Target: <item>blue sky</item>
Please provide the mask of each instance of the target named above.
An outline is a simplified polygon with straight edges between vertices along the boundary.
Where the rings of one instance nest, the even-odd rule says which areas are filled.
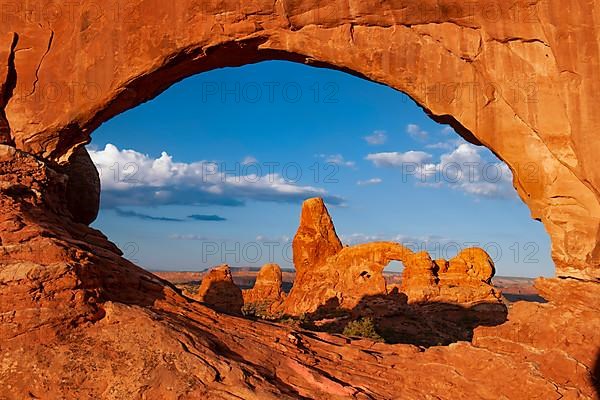
[[[102,175],[102,209],[94,226],[106,233],[130,259],[152,270],[200,270],[225,262],[233,266],[259,266],[268,261],[291,267],[291,240],[297,228],[301,203],[304,198],[319,196],[326,198],[339,235],[348,244],[379,240],[397,240],[413,248],[429,249],[434,257],[452,257],[459,248],[476,245],[486,248],[496,262],[498,275],[525,276],[552,276],[549,239],[540,223],[533,221],[511,185],[510,171],[486,149],[465,143],[452,129],[433,122],[404,93],[340,72],[285,62],[266,62],[260,64],[216,70],[186,79],[152,100],[109,121],[96,131],[88,148]]]

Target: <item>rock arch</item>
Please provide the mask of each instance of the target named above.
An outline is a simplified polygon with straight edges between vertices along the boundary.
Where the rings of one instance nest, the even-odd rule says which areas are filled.
[[[191,398],[234,396],[251,399],[312,398],[422,398],[425,392],[456,398],[593,397],[594,389],[590,376],[600,340],[599,270],[600,170],[598,166],[600,114],[594,111],[600,100],[598,6],[588,1],[541,2],[488,0],[463,7],[452,1],[256,0],[246,2],[225,0],[163,0],[48,2],[40,0],[27,2],[3,1],[0,9],[0,127],[0,336],[5,363],[0,367],[0,397],[104,398],[163,397],[175,394]],[[267,60],[283,59],[343,70],[406,92],[433,117],[456,128],[468,140],[489,147],[512,168],[518,193],[550,233],[558,276],[572,279],[537,280],[537,287],[548,304],[516,303],[506,324],[477,329],[472,342],[423,351],[414,347],[348,343],[340,338],[307,335],[280,327],[220,315],[183,296],[174,287],[123,259],[118,249],[99,232],[86,226],[97,210],[97,186],[87,154],[78,150],[103,121],[156,95],[181,78],[214,68]],[[86,200],[78,202],[72,191],[86,191]],[[436,380],[425,379],[434,364]]]
[[[186,0],[171,4],[150,0],[127,4],[114,0],[105,2],[83,1],[64,6],[42,3],[10,4],[3,9],[3,29],[8,32],[0,43],[4,137],[7,142],[50,163],[67,164],[77,148],[88,141],[94,129],[109,118],[155,96],[174,83],[190,75],[220,67],[241,65],[265,60],[282,59],[343,70],[406,92],[435,120],[451,124],[466,140],[487,146],[510,166],[515,175],[514,185],[531,210],[532,217],[542,221],[550,235],[557,275],[596,280],[599,276],[600,173],[593,155],[600,151],[600,141],[593,140],[600,123],[590,111],[598,101],[598,47],[591,46],[598,33],[584,30],[593,17],[578,0],[563,4],[491,1],[462,6],[450,1],[363,2],[338,0],[221,2]],[[581,24],[563,18],[567,9]],[[577,45],[586,45],[585,56],[577,52]]]
[[[289,315],[298,315],[355,308],[371,296],[386,296],[394,290],[387,285],[383,272],[391,261],[403,262],[402,291],[410,302],[447,302],[457,304],[464,304],[480,302],[499,303],[500,296],[491,284],[491,279],[495,273],[493,261],[483,249],[477,248],[464,249],[456,257],[449,261],[442,259],[434,261],[426,251],[414,252],[400,243],[390,242],[371,242],[350,246],[342,244],[336,233],[335,226],[322,198],[312,198],[303,202],[300,220],[300,225],[292,243],[296,275],[293,286],[282,307],[283,312]]]

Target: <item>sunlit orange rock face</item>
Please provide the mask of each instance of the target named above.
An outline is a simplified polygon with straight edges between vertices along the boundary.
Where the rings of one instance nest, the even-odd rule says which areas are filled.
[[[411,251],[395,243],[374,243],[344,248],[336,233],[333,222],[322,199],[314,198],[303,202],[299,227],[293,241],[293,256],[296,273],[294,284],[284,306],[285,313],[292,315],[314,312],[320,307],[341,308],[351,308],[357,305],[365,295],[386,293],[386,284],[381,271],[394,259],[402,259]]]
[[[315,312],[321,308],[339,308],[352,309],[370,296],[389,293],[382,272],[392,260],[402,261],[405,267],[401,289],[408,297],[409,302],[437,302],[463,304],[482,302],[500,302],[500,295],[490,283],[495,271],[493,262],[485,251],[477,248],[465,249],[449,262],[442,260],[433,261],[427,252],[416,253],[398,243],[388,242],[379,242],[343,247],[336,233],[333,222],[322,199],[316,198],[304,201],[298,230],[293,242],[294,258],[297,273],[291,293],[286,300],[284,309],[287,314],[296,315]]]
[[[559,276],[569,276],[589,280],[599,278],[600,256],[600,177],[596,156],[600,151],[596,132],[600,131],[600,118],[593,112],[600,99],[597,5],[579,0],[539,2],[488,0],[482,3],[461,4],[450,0],[346,3],[332,0],[282,1],[213,1],[181,0],[176,3],[152,1],[131,2],[82,0],[63,6],[38,1],[5,4],[0,22],[4,32],[0,40],[0,143],[8,143],[49,162],[69,163],[78,146],[88,142],[94,129],[111,117],[153,97],[181,79],[203,71],[273,59],[282,59],[345,70],[407,93],[436,120],[449,123],[470,142],[485,145],[507,163],[515,175],[514,184],[533,217],[542,221],[551,237],[553,256]]]
[[[255,399],[412,399],[435,398],[579,399],[598,398],[592,373],[599,370],[600,315],[600,169],[598,165],[600,116],[596,110],[600,100],[600,10],[595,2],[574,0],[543,2],[510,2],[493,0],[472,4],[445,0],[410,2],[271,1],[107,1],[47,2],[35,1],[2,3],[0,46],[0,144],[0,184],[0,398],[103,399],[217,399],[232,398]],[[511,307],[505,325],[476,328],[472,342],[430,348],[356,341],[320,333],[308,334],[285,327],[221,314],[183,295],[171,285],[125,260],[116,246],[87,224],[97,215],[98,179],[81,149],[96,127],[115,115],[156,96],[176,81],[203,71],[273,59],[282,59],[345,70],[407,93],[436,120],[452,124],[465,139],[488,147],[512,168],[515,188],[535,219],[542,221],[552,240],[552,254],[559,279],[539,279],[535,285],[548,304],[518,302]],[[399,249],[386,244],[365,256],[360,249],[345,250],[327,233],[329,258],[342,257],[358,273],[374,271]],[[453,265],[437,261],[439,285],[468,273],[476,277],[483,271],[467,258]],[[429,287],[431,275],[418,273],[421,284]],[[365,290],[379,290],[378,283],[363,283]],[[421,261],[418,271],[429,271],[430,263]]]
[[[198,300],[206,304],[217,311],[233,314],[239,314],[244,303],[241,289],[234,283],[229,265],[222,265],[212,269],[203,277],[198,291],[194,297]]]
[[[243,296],[244,304],[254,304],[263,306],[267,312],[275,312],[280,306],[285,299],[286,295],[282,288],[283,281],[281,268],[276,264],[265,264],[258,273],[253,289],[243,290]]]
[[[427,253],[423,252],[415,254],[410,261],[405,263],[401,289],[408,297],[410,302],[429,302],[436,301],[461,304],[467,304],[481,302],[499,302],[501,298],[500,292],[492,286],[492,278],[495,273],[494,263],[486,252],[479,248],[468,248],[463,250],[455,257],[449,261],[441,259],[433,261]]]

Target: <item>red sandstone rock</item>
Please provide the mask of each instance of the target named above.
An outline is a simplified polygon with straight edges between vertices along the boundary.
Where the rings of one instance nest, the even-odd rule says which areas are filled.
[[[477,248],[468,248],[463,250],[455,257],[449,261],[449,266],[445,273],[458,273],[467,275],[469,278],[489,284],[491,283],[491,279],[495,274],[495,266],[490,256],[483,249]]]
[[[316,312],[320,309],[324,311],[340,308],[350,309],[357,306],[366,297],[386,293],[386,284],[382,273],[385,267],[393,260],[403,260],[410,251],[400,244],[388,242],[378,242],[342,248],[336,255],[329,257],[325,263],[312,265],[309,269],[306,265],[302,275],[298,274],[284,307],[285,313],[292,315]]]
[[[448,269],[444,272],[438,273],[439,278],[440,298],[450,302],[459,303],[486,302],[499,302],[501,298],[501,292],[492,286],[492,278],[495,273],[495,269],[494,264],[490,256],[483,250],[479,248],[469,248],[463,250],[455,257],[448,262]]]
[[[402,261],[405,267],[401,287],[411,303],[430,301],[460,304],[483,302],[499,302],[500,296],[490,284],[494,271],[494,265],[488,254],[480,249],[466,249],[448,263],[444,260],[433,261],[427,252],[414,253],[400,244],[388,242],[369,243],[350,247],[340,248],[334,225],[322,199],[310,199],[304,203],[298,231],[293,241],[294,259],[297,263],[297,275],[292,290],[283,307],[285,314],[296,315],[339,308],[353,309],[373,296],[389,293],[382,272],[391,261]]]
[[[600,176],[596,159],[600,146],[595,134],[600,130],[600,121],[592,110],[600,101],[599,79],[600,56],[596,50],[599,38],[597,5],[579,0],[563,2],[510,2],[491,0],[483,5],[459,5],[452,0],[393,3],[366,2],[349,5],[330,0],[320,1],[251,2],[179,0],[176,7],[146,1],[126,4],[116,0],[82,0],[56,9],[41,1],[7,3],[0,23],[5,33],[0,40],[0,109],[4,110],[0,125],[5,132],[10,125],[10,138],[3,139],[44,160],[66,164],[76,148],[88,142],[91,132],[106,120],[155,96],[180,79],[204,71],[274,59],[290,60],[345,70],[407,93],[437,121],[451,124],[466,140],[487,146],[511,167],[517,191],[530,208],[532,217],[541,220],[552,238],[552,249],[558,275],[598,281],[600,277]]]
[[[18,37],[16,33],[10,32],[0,39],[0,144],[5,144],[12,145],[12,141],[9,123],[5,113],[5,108],[13,93],[16,82],[16,73],[14,65],[14,51]]]
[[[404,269],[402,277],[401,291],[406,294],[411,302],[427,301],[439,298],[438,276],[437,271],[439,267],[432,260],[429,254],[425,252],[419,252],[404,263]]]
[[[370,341],[355,341],[320,333],[290,332],[290,328],[219,314],[179,294],[173,286],[134,266],[99,232],[73,221],[65,202],[68,180],[35,158],[6,146],[0,146],[0,231],[0,257],[0,398],[116,399],[130,398],[253,399],[298,399],[392,398],[419,399],[430,395],[442,398],[594,398],[594,388],[588,371],[592,371],[600,341],[599,284],[557,279],[538,281],[538,289],[551,303],[518,303],[511,308],[507,325],[477,329],[473,344],[464,342],[425,350],[414,346],[375,344]]]
[[[69,163],[64,169],[64,173],[68,176],[67,191],[67,206],[75,221],[90,225],[97,218],[100,202],[100,178],[97,170],[85,148],[81,147],[75,151]]]
[[[266,264],[261,269],[258,274],[253,288],[243,291],[244,306],[252,304],[259,305],[265,308],[267,312],[272,312],[278,308],[285,299],[286,295],[282,288],[283,281],[281,268],[276,264]]]
[[[228,265],[222,265],[212,269],[203,277],[198,291],[194,297],[214,309],[221,312],[233,314],[240,314],[244,302],[241,289],[233,282],[231,271]]]
[[[463,250],[449,262],[443,259],[432,261],[427,253],[420,253],[416,255],[410,261],[405,262],[401,290],[408,295],[409,302],[421,302],[430,301],[463,304],[482,302],[499,303],[501,297],[500,292],[492,286],[491,280],[495,273],[494,265],[489,255],[483,250],[479,248],[469,248]]]
[[[317,198],[307,200],[303,203],[299,227],[293,241],[293,260],[297,273],[300,277],[306,269],[325,263],[329,257],[336,255],[343,247],[336,233],[332,220],[322,199]]]
[[[293,241],[293,257],[296,270],[296,277],[292,289],[282,309],[286,314],[293,315],[316,312],[320,308],[334,309],[356,307],[364,296],[386,293],[386,284],[382,274],[383,269],[393,260],[401,260],[412,252],[399,244],[383,242],[349,247],[343,247],[335,231],[334,224],[322,199],[314,198],[303,202],[300,224]]]
[[[0,147],[0,398],[123,399],[128,398],[247,399],[445,398],[518,399],[598,398],[590,373],[598,363],[600,342],[600,240],[600,171],[598,164],[600,119],[594,110],[600,99],[598,7],[593,1],[521,2],[490,1],[479,7],[458,7],[450,0],[407,3],[310,1],[256,2],[183,0],[176,2],[96,2],[84,0],[53,11],[41,1],[13,2],[2,8],[0,50],[0,142],[16,145]],[[77,147],[88,142],[91,131],[111,117],[157,95],[169,85],[195,73],[269,59],[285,59],[344,69],[406,92],[434,118],[453,125],[468,140],[488,146],[513,169],[517,191],[550,234],[558,276],[581,279],[538,280],[538,288],[549,304],[519,303],[511,307],[507,324],[477,329],[473,342],[423,350],[413,346],[376,344],[321,334],[291,334],[288,328],[221,315],[180,295],[172,286],[129,263],[101,233],[75,221],[77,211],[68,206],[68,175],[54,167],[57,162],[68,166]],[[58,91],[59,101],[49,100]]]

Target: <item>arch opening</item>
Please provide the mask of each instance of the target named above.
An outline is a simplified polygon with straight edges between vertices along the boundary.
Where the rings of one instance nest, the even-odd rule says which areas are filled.
[[[175,269],[196,271],[225,263],[232,265],[234,280],[250,279],[264,263],[280,263],[287,274],[292,267],[291,243],[301,199],[321,194],[344,222],[351,222],[355,230],[344,229],[342,242],[351,244],[387,240],[405,243],[415,252],[428,251],[433,259],[454,257],[460,250],[476,244],[466,236],[459,242],[446,237],[457,233],[461,221],[465,222],[480,204],[488,204],[480,211],[483,216],[508,201],[511,207],[522,208],[513,190],[513,200],[508,200],[493,186],[497,179],[459,182],[455,164],[466,161],[457,156],[469,155],[481,157],[478,148],[453,136],[453,132],[434,123],[405,97],[392,89],[333,71],[309,68],[297,64],[274,62],[233,69],[225,69],[199,75],[179,84],[155,100],[107,123],[95,135],[104,141],[88,149],[101,172],[106,193],[100,221],[95,225],[112,236],[119,230],[117,241],[130,259],[153,270]],[[273,154],[258,154],[279,136],[251,117],[267,111],[282,115],[269,117],[271,125],[289,130],[300,138],[285,138],[293,148],[300,148],[303,142],[314,140],[315,144],[287,157],[289,167],[283,180],[272,181],[268,193],[232,192],[231,184],[261,186],[266,164],[286,165],[285,160],[268,156],[286,154],[276,145],[272,145]],[[445,188],[422,183],[412,175],[404,183],[401,167],[429,164],[440,169],[444,158],[457,157],[443,174]],[[226,227],[237,219],[255,227],[285,214],[286,225],[278,230],[247,230],[244,237],[228,240]],[[411,111],[401,118],[371,101],[380,96],[386,104],[394,98]],[[438,201],[432,200],[432,195],[445,199],[446,205],[461,205],[457,215],[444,216],[436,212]],[[218,174],[223,169],[238,181],[219,181],[193,180],[196,173]],[[384,215],[388,209],[399,219],[419,228],[410,232],[402,231]],[[315,123],[309,125],[296,121],[297,129],[281,123],[300,111]],[[400,290],[390,291],[381,304],[393,303],[408,307]],[[381,270],[358,270],[357,278],[367,284],[381,276]],[[342,97],[354,91],[365,97],[358,100],[327,102],[340,91]],[[273,104],[271,93],[264,90],[272,73],[280,84]],[[394,198],[394,189],[403,185],[404,189],[396,194],[404,203],[374,201],[371,196]],[[300,190],[301,194],[292,198],[284,196],[273,188],[286,183],[286,190]],[[273,244],[286,252],[275,258],[262,258]],[[477,198],[477,190],[487,189],[500,195],[498,199]],[[309,130],[332,131],[338,131],[329,142]],[[374,114],[387,131],[363,126],[372,123]],[[299,170],[311,172],[313,181],[297,179]],[[253,135],[251,140],[244,140],[246,133],[260,131],[267,137],[263,140]],[[145,235],[156,236],[150,240],[134,240],[141,227]],[[361,224],[370,219],[379,223],[369,223],[370,232],[359,231]],[[309,82],[299,79],[290,82],[289,76],[307,75]],[[319,129],[319,117],[334,121]],[[426,151],[422,160],[403,159]],[[298,86],[308,102],[297,101]],[[165,147],[164,133],[169,132],[170,149]],[[192,253],[192,261],[174,266]],[[348,118],[348,107],[360,117]],[[393,330],[387,319],[382,317],[387,331]],[[331,180],[331,170],[344,179]],[[464,183],[473,185],[474,189],[460,190]],[[214,161],[226,163],[207,170]],[[359,111],[369,103],[372,108],[369,112]],[[192,184],[200,186],[198,192],[190,192]],[[477,217],[464,225],[473,228]],[[436,224],[448,226],[441,230],[432,229]],[[421,193],[416,201],[411,199],[411,193]],[[192,110],[196,120],[186,122]],[[499,165],[498,160],[490,158],[490,165]],[[165,243],[176,250],[165,252]],[[315,163],[320,175],[315,182]],[[356,210],[361,208],[362,217],[356,218]],[[348,141],[352,146],[334,147]],[[259,205],[251,212],[247,204]],[[169,272],[161,271],[161,276],[169,278]],[[348,196],[357,198],[347,205]],[[394,166],[394,156],[402,162]],[[460,338],[469,337],[463,329]],[[322,139],[325,149],[318,150]],[[188,292],[191,285],[181,284]],[[385,174],[384,180],[373,174]],[[343,185],[343,194],[335,192]],[[456,152],[462,145],[465,153]],[[387,220],[382,234],[381,223]],[[489,240],[493,249],[497,241]],[[144,248],[150,251],[150,256],[144,254]],[[426,178],[426,170],[418,175]],[[245,291],[254,287],[247,283]],[[498,222],[488,221],[490,227]],[[481,319],[471,318],[473,324]]]
[[[169,118],[168,113],[174,111],[168,107],[169,102],[185,102],[185,96],[191,96],[195,103],[176,115],[174,119],[184,119],[192,113],[212,102],[208,111],[199,114],[194,123],[174,128],[176,130],[186,130],[196,133],[203,123],[208,121],[215,108],[224,107],[232,109],[233,118],[243,122],[235,124],[227,133],[230,137],[224,140],[230,140],[235,129],[242,129],[242,125],[248,125],[251,115],[265,115],[272,103],[268,77],[264,75],[272,72],[282,65],[289,65],[293,74],[305,73],[311,76],[309,83],[302,82],[303,97],[314,105],[313,109],[328,105],[328,101],[333,99],[336,103],[330,104],[339,114],[336,120],[324,129],[330,129],[336,125],[343,126],[341,120],[346,117],[340,110],[345,106],[339,103],[339,98],[327,98],[333,95],[338,97],[339,85],[336,80],[340,80],[347,91],[341,95],[351,97],[352,85],[358,85],[359,91],[371,86],[370,101],[384,93],[386,102],[396,98],[396,106],[410,108],[418,124],[412,124],[409,117],[403,118],[403,122],[397,121],[395,127],[390,119],[384,122],[388,130],[394,130],[393,134],[408,139],[405,143],[387,143],[383,145],[372,145],[366,140],[377,141],[377,135],[382,133],[375,127],[370,129],[365,126],[369,123],[367,115],[361,115],[359,123],[363,126],[354,133],[353,141],[363,143],[363,149],[352,156],[352,160],[346,160],[338,154],[323,154],[337,152],[331,142],[327,151],[316,151],[317,147],[313,145],[314,155],[307,151],[301,155],[293,154],[295,158],[307,158],[310,162],[303,163],[301,172],[293,162],[276,160],[283,166],[276,172],[285,172],[285,177],[294,184],[296,176],[300,172],[312,180],[306,180],[298,185],[314,183],[317,178],[316,183],[328,183],[331,188],[335,183],[337,174],[347,172],[344,179],[351,180],[353,173],[358,171],[353,164],[358,162],[369,166],[372,170],[356,178],[352,183],[356,185],[356,189],[379,188],[378,194],[382,194],[381,185],[377,177],[368,180],[369,175],[385,174],[393,184],[398,177],[399,184],[409,184],[412,190],[425,190],[430,187],[429,195],[437,196],[435,186],[444,183],[451,185],[446,188],[454,198],[450,199],[456,204],[460,204],[462,200],[465,204],[476,205],[482,201],[491,199],[486,208],[476,215],[480,217],[496,214],[493,205],[501,205],[507,194],[501,191],[513,190],[511,201],[515,200],[511,211],[516,211],[521,220],[527,211],[519,205],[517,197],[509,182],[499,180],[499,176],[507,171],[497,159],[490,153],[485,154],[486,159],[475,159],[484,164],[482,170],[488,169],[487,175],[475,178],[471,183],[467,174],[481,171],[469,171],[470,166],[458,166],[464,161],[459,158],[461,154],[452,154],[463,142],[456,138],[455,133],[448,128],[431,123],[428,117],[419,113],[410,99],[392,89],[371,82],[361,77],[357,79],[329,69],[319,69],[313,70],[297,64],[282,62],[267,62],[248,66],[251,70],[249,77],[244,80],[244,67],[238,68],[215,70],[212,76],[210,72],[196,75],[190,79],[194,80],[193,86],[186,90],[186,82],[179,83],[172,91],[137,109],[129,111],[136,114],[129,123],[126,115],[116,118],[117,122],[110,121],[95,134],[101,140],[92,144],[92,154],[101,164],[100,171],[111,194],[104,209],[114,210],[115,206],[124,200],[131,206],[144,205],[139,193],[129,200],[116,198],[113,194],[118,193],[120,184],[136,186],[140,177],[140,166],[147,162],[151,164],[161,160],[161,152],[166,151],[171,162],[176,164],[182,160],[184,169],[198,160],[209,161],[209,165],[204,165],[199,170],[200,174],[204,173],[203,180],[210,179],[212,155],[210,151],[201,151],[201,157],[194,158],[193,146],[181,151],[184,156],[179,161],[177,156],[164,142],[163,132],[169,132]],[[404,243],[414,251],[429,251],[433,258],[452,258],[467,244],[472,243],[467,240],[454,241],[451,235],[452,227],[446,227],[444,231],[438,230],[438,234],[428,232],[422,228],[414,230],[411,235],[405,235],[399,230],[392,230],[382,233],[375,228],[366,233],[349,231],[342,233],[342,239],[349,243],[356,243],[394,239]],[[277,77],[281,87],[275,94],[275,101],[285,105],[286,110],[282,111],[285,118],[278,118],[275,123],[281,124],[286,117],[293,119],[296,104],[294,97],[297,92],[297,83],[292,79],[286,79],[285,72]],[[518,249],[509,249],[513,243],[508,242],[500,244],[488,235],[488,241],[471,242],[485,248],[496,259],[512,259],[519,260],[524,258],[522,254],[517,255]],[[261,160],[252,160],[246,163],[240,149],[235,149],[241,152],[237,160],[228,160],[233,169],[232,174],[245,175],[261,172],[266,175],[269,170]],[[547,246],[546,237],[535,225],[529,225],[529,234],[535,231],[538,242],[537,250],[533,249],[525,255],[532,258],[535,263],[552,262],[546,258],[542,261],[535,257],[545,251],[542,247]],[[438,202],[430,200],[426,206],[431,208],[432,218],[439,218],[442,224],[458,224],[461,218],[446,219],[434,209]],[[130,145],[126,135],[133,130],[138,130],[151,129],[150,134],[145,134],[149,143],[143,143],[142,132],[134,133],[134,140],[144,144],[137,149]],[[402,157],[409,157],[412,153],[425,152],[433,153],[437,150],[436,154],[431,154],[432,159],[424,158],[406,161]],[[330,189],[329,194],[334,194],[325,199],[329,204],[333,203],[334,207],[344,206],[342,196],[336,196]],[[289,224],[290,228],[273,235],[290,242],[295,222]],[[220,207],[237,206],[231,199],[222,200],[201,199],[199,203],[212,201]],[[414,166],[426,168],[431,161],[432,173],[439,173],[430,181],[425,180],[429,171],[425,170],[417,172],[411,170]],[[129,147],[135,151],[131,160],[140,165],[131,165],[122,156]],[[251,74],[261,70],[263,65],[275,65],[275,67],[267,67],[258,84]],[[206,131],[200,133],[205,138],[219,129],[214,123],[209,122]],[[149,128],[152,124],[149,115],[157,118],[163,113],[164,122],[157,125],[158,129]],[[441,172],[434,169],[442,167],[442,157],[455,156],[456,161],[452,159],[444,165],[445,170]],[[408,205],[419,214],[427,215],[429,209],[421,210],[415,202]],[[156,201],[155,206],[177,206],[177,201]],[[257,86],[262,90],[260,102],[255,102],[253,98]],[[368,101],[358,101],[348,106],[357,108],[364,106]],[[247,129],[260,130],[260,123],[255,120]],[[264,241],[270,238],[260,232],[255,232],[255,237]],[[344,135],[339,132],[331,140],[343,141]],[[306,133],[308,124],[292,133],[300,137],[302,128]],[[206,219],[215,219],[211,222],[219,222],[219,215],[208,215]],[[168,140],[172,141],[182,132],[170,133]],[[175,142],[174,146],[184,149],[185,145],[180,140]],[[478,147],[470,146],[468,151],[485,152]],[[133,214],[121,213],[121,217],[141,218]],[[318,191],[309,191],[304,194],[305,198],[311,195],[318,195]],[[119,160],[119,166],[109,163],[111,157]],[[216,118],[228,118],[227,112],[221,112]],[[187,140],[193,140],[191,133],[185,133],[183,137]],[[317,162],[321,171],[309,170],[315,166],[313,161]],[[500,223],[500,218],[488,221],[489,225]],[[272,130],[269,134],[269,140],[275,139],[277,135]],[[458,186],[473,183],[473,186],[463,190]],[[389,157],[399,156],[400,165],[394,165],[395,159]],[[431,135],[425,142],[418,138],[422,135]],[[256,140],[252,138],[239,146],[245,146]],[[391,114],[395,107],[388,107],[384,112]],[[486,190],[489,183],[490,190],[479,197],[479,192]],[[409,220],[411,224],[416,224],[418,215]],[[106,145],[113,141],[115,146],[107,150]],[[210,146],[218,147],[217,140],[212,140]],[[303,139],[292,141],[292,145],[298,145]],[[409,192],[402,194],[406,200],[411,196]],[[321,139],[313,134],[307,139]],[[467,180],[459,182],[461,173]],[[261,145],[268,145],[268,140],[262,140]],[[549,276],[549,272],[541,272],[540,275]],[[448,140],[446,142],[437,142],[439,138]],[[502,235],[511,234],[509,228]],[[505,185],[495,189],[494,184]],[[112,130],[117,130],[118,133],[108,134]],[[314,97],[319,97],[319,101],[314,103]],[[466,218],[468,214],[464,213],[459,215]],[[525,225],[518,225],[518,229],[522,229]],[[521,247],[529,243],[518,243]],[[294,211],[290,208],[290,214],[295,215]],[[249,254],[254,249],[246,249]],[[311,108],[310,104],[301,106]],[[297,202],[301,197],[291,200]],[[239,110],[250,107],[244,112]],[[267,115],[267,119],[271,120],[272,116]],[[259,183],[247,181],[248,184]],[[319,76],[324,73],[325,79]],[[140,112],[140,108],[148,109]],[[283,171],[286,163],[288,168]],[[218,94],[212,91],[218,89]],[[219,169],[219,164],[213,166]],[[331,166],[331,171],[325,170]],[[290,260],[290,254],[285,255]],[[334,86],[327,87],[333,82]],[[231,83],[225,79],[232,79]],[[334,177],[327,177],[328,173]],[[179,222],[177,221],[162,221],[166,222]],[[116,171],[115,166],[121,169]],[[145,211],[152,210],[146,207]],[[255,198],[251,201],[261,200]],[[223,165],[225,170],[228,165]],[[460,195],[465,195],[461,200]],[[224,152],[218,152],[219,156]]]
[[[579,165],[578,160],[583,157],[591,164],[580,139],[582,133],[573,131],[571,111],[557,100],[554,75],[559,76],[545,41],[540,38],[516,40],[527,49],[525,59],[507,49],[515,37],[489,28],[487,19],[474,10],[467,17],[478,23],[464,27],[463,20],[448,16],[431,24],[419,17],[404,26],[388,15],[376,24],[361,13],[342,17],[302,11],[290,16],[286,6],[263,3],[264,11],[235,9],[213,15],[214,10],[191,10],[187,20],[180,17],[185,6],[169,9],[168,14],[177,23],[168,27],[160,25],[160,35],[132,31],[124,20],[107,26],[105,20],[98,21],[91,31],[74,32],[61,25],[48,30],[42,24],[27,37],[13,33],[7,56],[10,77],[18,73],[17,86],[7,94],[5,114],[11,129],[12,140],[17,148],[53,163],[65,164],[78,147],[86,144],[92,131],[112,117],[154,97],[174,83],[194,74],[225,66],[241,65],[267,60],[287,60],[346,71],[407,93],[434,119],[451,125],[468,141],[486,146],[505,162],[516,176],[515,183],[520,196],[530,207],[532,218],[542,221],[553,241],[553,256],[559,276],[597,281],[599,211],[595,175]],[[90,83],[90,78],[96,89],[92,97],[81,87],[70,90],[64,102],[45,101],[44,90],[53,87],[67,88],[74,83]],[[55,73],[54,66],[70,64],[65,56],[80,51],[90,52],[85,65]],[[558,123],[549,125],[542,120],[540,103],[561,111]],[[60,42],[62,51],[52,51],[54,37],[70,37],[82,34],[84,47],[77,47],[78,40]],[[34,49],[41,59],[37,69],[25,58],[26,49]],[[533,66],[540,60],[548,61],[549,75],[541,75]],[[530,85],[520,86],[517,81],[523,76],[535,77],[533,94]],[[555,131],[565,135],[569,132],[578,140],[551,140]],[[513,68],[496,68],[497,58],[516,63]],[[475,90],[471,97],[455,91],[465,87]],[[563,229],[565,215],[575,222],[568,230]],[[111,40],[126,31],[128,43]],[[102,43],[107,51],[98,53],[94,43]],[[20,27],[19,20],[11,20],[9,26]],[[461,47],[451,38],[460,37]],[[564,199],[577,199],[574,205]],[[447,28],[452,34],[440,34]]]

